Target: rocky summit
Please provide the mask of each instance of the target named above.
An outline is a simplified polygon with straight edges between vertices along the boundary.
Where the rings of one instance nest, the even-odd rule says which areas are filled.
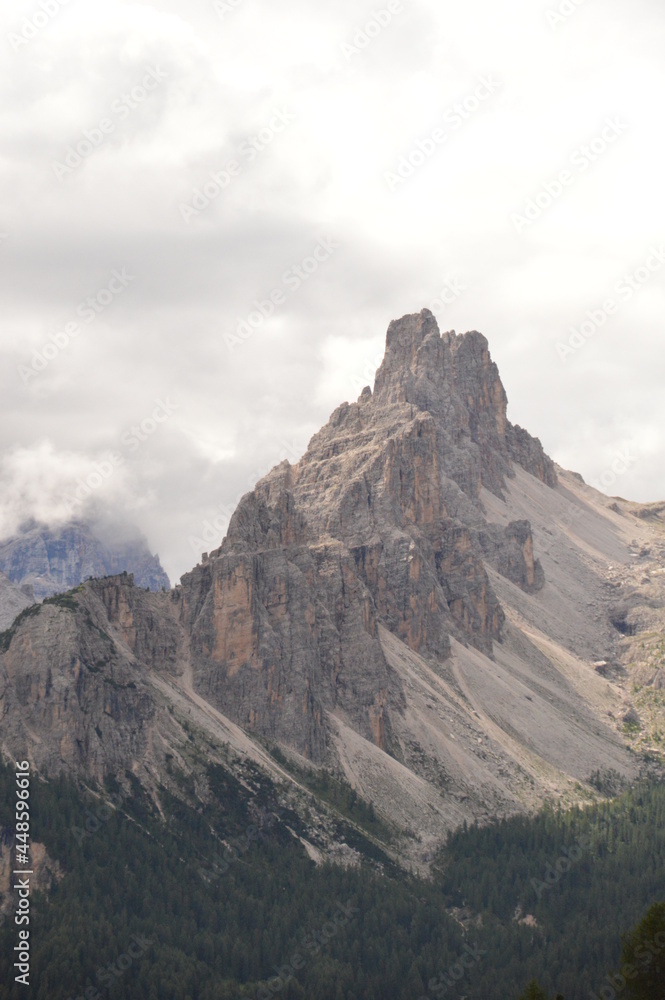
[[[425,311],[390,324],[384,360],[377,373],[374,390],[365,389],[356,403],[340,405],[295,467],[284,461],[240,502],[222,546],[181,582],[182,617],[191,635],[197,688],[220,707],[234,704],[234,716],[242,725],[290,745],[313,760],[323,761],[334,746],[337,723],[347,724],[384,752],[395,742],[395,721],[406,705],[404,684],[387,657],[380,630],[385,629],[409,650],[436,665],[450,656],[452,637],[491,656],[493,643],[500,638],[504,615],[484,565],[484,559],[524,589],[542,586],[542,570],[534,558],[530,525],[524,520],[504,526],[487,524],[479,502],[483,486],[501,496],[514,459],[551,487],[557,478],[538,441],[513,428],[506,419],[506,396],[482,334],[440,335],[433,315]]]
[[[426,864],[447,831],[466,821],[531,810],[553,795],[566,804],[595,796],[604,783],[631,779],[638,771],[635,750],[656,754],[662,710],[655,695],[663,684],[659,659],[635,663],[639,631],[659,631],[665,605],[663,511],[605,497],[550,461],[538,439],[507,419],[507,397],[483,334],[440,332],[433,314],[425,310],[390,323],[382,365],[356,402],[339,405],[297,464],[281,462],[240,501],[225,538],[168,594],[140,590],[128,574],[86,582],[74,592],[25,610],[0,639],[0,709],[3,752],[32,758],[38,767],[100,778],[129,768],[152,792],[169,780],[169,761],[196,772],[196,747],[223,761],[249,761],[276,781],[291,805],[309,817],[312,852],[334,853],[340,847],[326,840],[323,812],[318,827],[300,778],[311,769],[325,769],[351,785],[398,834],[391,850],[411,864]],[[640,699],[635,699],[634,670],[639,670]]]

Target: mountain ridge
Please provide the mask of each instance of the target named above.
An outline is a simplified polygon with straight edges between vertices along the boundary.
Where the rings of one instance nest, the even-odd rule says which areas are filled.
[[[173,788],[168,761],[197,774],[199,751],[221,761],[248,760],[278,781],[286,802],[302,811],[312,806],[298,775],[324,769],[351,786],[398,835],[390,850],[405,864],[425,867],[447,832],[465,822],[533,810],[550,798],[569,804],[597,798],[598,774],[636,776],[641,762],[630,746],[657,759],[662,713],[657,704],[635,705],[632,660],[642,621],[658,628],[665,597],[660,569],[665,551],[658,504],[646,518],[640,505],[614,502],[554,465],[537,438],[506,419],[507,397],[483,334],[440,333],[433,315],[425,310],[391,322],[373,390],[366,386],[355,403],[341,403],[295,465],[284,460],[240,500],[223,541],[167,593],[147,593],[127,575],[92,581],[15,622],[0,644],[0,703],[3,753],[33,753],[37,767],[101,778],[129,769],[158,798],[160,783]],[[335,857],[340,847],[324,835],[326,806],[311,823],[309,850]],[[658,691],[663,677],[656,662],[640,667],[641,689]],[[650,575],[648,595],[636,574]],[[628,639],[616,622],[634,626]]]
[[[28,584],[22,588],[13,584],[9,577],[0,571],[0,630],[7,628],[21,611],[34,602],[34,594]]]
[[[128,571],[134,573],[137,585],[158,591],[163,587],[170,588],[170,582],[156,555],[150,554],[145,537],[135,528],[110,519],[98,520],[80,518],[68,521],[61,525],[51,526],[33,520],[24,524],[14,536],[0,541],[0,569],[18,586],[31,586],[38,600],[74,587],[89,577],[96,577]]]

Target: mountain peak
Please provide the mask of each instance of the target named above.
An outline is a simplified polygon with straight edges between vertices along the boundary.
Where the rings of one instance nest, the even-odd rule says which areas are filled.
[[[0,646],[0,715],[13,717],[12,748],[25,745],[27,733],[51,733],[32,749],[38,764],[98,772],[139,767],[148,783],[166,767],[158,748],[183,745],[167,701],[171,698],[261,766],[272,767],[263,746],[273,744],[342,775],[353,775],[360,791],[404,831],[421,829],[433,840],[463,819],[529,806],[551,791],[554,773],[561,789],[604,766],[626,771],[632,766],[612,733],[556,667],[570,652],[592,661],[613,656],[611,622],[599,622],[585,639],[587,595],[599,606],[608,599],[605,576],[588,563],[587,548],[604,537],[613,564],[622,550],[613,533],[620,529],[647,538],[647,527],[574,497],[575,481],[563,473],[566,489],[556,489],[556,472],[538,440],[507,420],[507,396],[483,333],[441,332],[429,309],[392,321],[374,389],[338,407],[295,465],[283,461],[240,500],[223,541],[169,593],[148,593],[118,575],[85,584],[75,597],[45,603],[6,632]],[[38,577],[45,547],[50,577],[71,570],[61,534],[34,539],[36,548],[0,545],[0,560],[16,555]],[[567,514],[592,521],[577,555],[560,523]],[[553,637],[555,657],[531,639],[542,628]],[[549,555],[553,533],[566,562]],[[100,573],[88,558],[83,575]]]
[[[372,403],[380,408],[408,403],[436,419],[438,435],[445,441],[442,458],[443,467],[468,495],[476,497],[481,484],[500,495],[507,479],[513,477],[513,461],[550,486],[555,486],[557,481],[553,463],[544,452],[539,441],[507,420],[507,396],[496,365],[491,358],[487,338],[476,329],[459,335],[453,330],[440,333],[436,319],[428,309],[409,314],[391,322],[387,332],[384,358],[376,374]],[[370,395],[365,390],[359,402],[369,403]]]
[[[406,315],[390,323],[387,331],[384,357],[375,377],[374,395],[380,398],[387,398],[394,402],[413,401],[410,397],[409,388],[423,367],[427,368],[431,377],[443,376],[445,343],[442,339],[436,319],[428,309],[424,309],[419,313]]]

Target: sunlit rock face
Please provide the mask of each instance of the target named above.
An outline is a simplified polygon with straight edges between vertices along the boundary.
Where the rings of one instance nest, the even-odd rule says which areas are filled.
[[[381,623],[417,653],[441,663],[449,656],[451,635],[491,655],[493,641],[500,636],[504,616],[482,562],[487,558],[524,588],[542,586],[542,570],[534,561],[528,522],[511,535],[487,531],[479,499],[482,485],[500,495],[515,460],[548,485],[556,485],[555,469],[538,442],[506,420],[506,395],[483,335],[440,333],[434,315],[425,310],[391,323],[373,392],[367,387],[356,402],[341,404],[295,466],[283,461],[240,502],[222,546],[182,580],[183,619],[191,630],[197,687],[241,724],[270,738],[283,740],[316,760],[326,752],[326,713],[339,713],[364,735],[382,747],[390,735],[391,715],[404,707],[404,691],[385,660],[376,628]]]

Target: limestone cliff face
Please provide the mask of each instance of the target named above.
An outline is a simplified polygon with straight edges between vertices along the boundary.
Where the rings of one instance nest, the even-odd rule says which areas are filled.
[[[220,550],[182,581],[182,616],[189,632],[197,690],[242,726],[273,739],[284,741],[313,759],[322,760],[326,749],[326,712],[342,712],[363,735],[384,745],[386,734],[385,705],[399,708],[403,696],[384,660],[377,634],[377,614],[370,590],[357,573],[354,555],[332,536],[316,540],[288,516],[294,505],[284,482],[289,470],[279,469],[242,502],[233,520],[233,531]]]
[[[479,533],[480,545],[489,563],[500,573],[528,593],[533,593],[541,589],[545,582],[545,575],[540,561],[534,558],[534,548],[531,527],[528,521],[512,521],[504,528],[498,525],[488,525],[486,529]]]
[[[171,761],[184,771],[212,758],[243,768],[246,760],[286,787],[290,778],[282,763],[295,752],[345,778],[407,837],[399,845],[403,856],[426,862],[446,831],[466,821],[532,808],[554,793],[569,796],[599,768],[633,774],[633,764],[607,720],[625,718],[623,695],[593,669],[598,661],[621,679],[615,636],[623,643],[647,627],[652,638],[639,684],[661,686],[655,612],[662,608],[660,547],[645,585],[641,555],[653,544],[652,513],[619,507],[560,469],[561,484],[539,441],[506,419],[506,395],[482,334],[441,333],[427,310],[389,324],[384,361],[357,401],[339,406],[295,466],[283,461],[240,501],[223,542],[167,593],[146,591],[127,572],[87,581],[70,593],[27,606],[0,636],[0,752],[54,775],[64,769],[85,779],[133,772],[159,801],[159,786],[169,783]],[[636,606],[630,594],[614,594],[616,565],[631,564],[631,588],[647,592],[647,604]],[[295,777],[285,795],[300,800],[308,817],[312,801]],[[270,757],[265,741],[279,743],[283,757]],[[32,599],[11,591],[16,607]]]
[[[22,589],[14,585],[4,573],[0,572],[0,630],[6,629],[20,612],[34,602],[34,597],[28,588]]]
[[[135,660],[129,647],[140,648],[149,663],[154,662],[154,649],[161,651],[168,642],[168,623],[175,629],[171,616],[164,614],[161,628],[154,631],[149,653],[142,641],[143,628],[151,615],[150,601],[158,598],[134,587],[131,575],[108,580],[91,582],[73,594],[49,599],[25,609],[10,629],[0,634],[0,716],[4,749],[11,745],[17,754],[22,748],[39,770],[81,772],[100,780],[107,774],[122,773],[145,754],[155,707],[143,664]],[[125,619],[118,631],[111,628],[111,618],[119,624],[118,610],[122,607]]]
[[[178,675],[179,631],[176,624],[163,610],[163,602],[147,597],[144,591],[135,586],[133,574],[124,573],[117,576],[113,576],[91,581],[88,588],[103,607],[106,619],[125,643],[132,655],[139,663]]]
[[[381,747],[390,739],[392,713],[402,711],[406,696],[386,661],[378,636],[378,625],[384,626],[417,653],[441,665],[449,654],[451,636],[491,654],[493,642],[500,638],[504,615],[484,569],[485,558],[526,589],[542,586],[542,571],[533,558],[528,524],[512,534],[487,530],[479,500],[482,485],[499,494],[512,473],[513,431],[506,418],[506,395],[482,334],[440,334],[433,314],[425,310],[389,324],[384,360],[377,373],[373,392],[367,387],[355,403],[340,405],[294,467],[285,461],[240,502],[221,547],[182,580],[182,618],[191,635],[197,689],[241,725],[290,744],[315,760],[326,756],[326,715],[337,714]],[[530,471],[552,485],[554,473],[538,442],[528,437],[520,446]]]
[[[545,454],[539,441],[506,419],[507,399],[496,364],[492,362],[486,338],[475,330],[460,336],[451,331],[440,335],[436,321],[427,309],[419,314],[405,317],[389,325],[384,360],[376,375],[375,394],[378,400],[406,401],[431,414],[437,421],[439,433],[447,440],[444,470],[468,495],[476,498],[482,485],[500,494],[506,476],[511,478],[513,460],[552,488],[557,481],[553,462]]]
[[[84,758],[94,773],[136,759],[145,748],[155,709],[146,684],[147,670],[179,678],[187,667],[195,691],[246,731],[286,744],[314,761],[329,760],[332,719],[336,719],[384,751],[393,746],[394,724],[408,705],[403,683],[385,657],[382,628],[445,675],[453,638],[491,656],[494,642],[501,638],[504,615],[484,565],[488,564],[528,593],[544,585],[528,522],[514,522],[506,528],[486,523],[480,499],[482,486],[500,497],[517,456],[531,473],[552,486],[554,471],[538,442],[506,421],[506,395],[482,334],[440,334],[434,316],[425,310],[390,324],[373,392],[368,386],[357,401],[340,405],[294,467],[284,461],[241,500],[222,545],[185,577],[171,596],[145,594],[127,574],[94,580],[65,600],[29,610],[3,642],[1,709],[8,718],[20,707],[24,725],[49,734],[40,753],[50,766],[59,760],[72,768]],[[35,528],[20,542],[5,544],[4,557],[12,571],[46,585],[39,567],[64,580],[97,566],[85,526],[71,526],[55,536]]]

